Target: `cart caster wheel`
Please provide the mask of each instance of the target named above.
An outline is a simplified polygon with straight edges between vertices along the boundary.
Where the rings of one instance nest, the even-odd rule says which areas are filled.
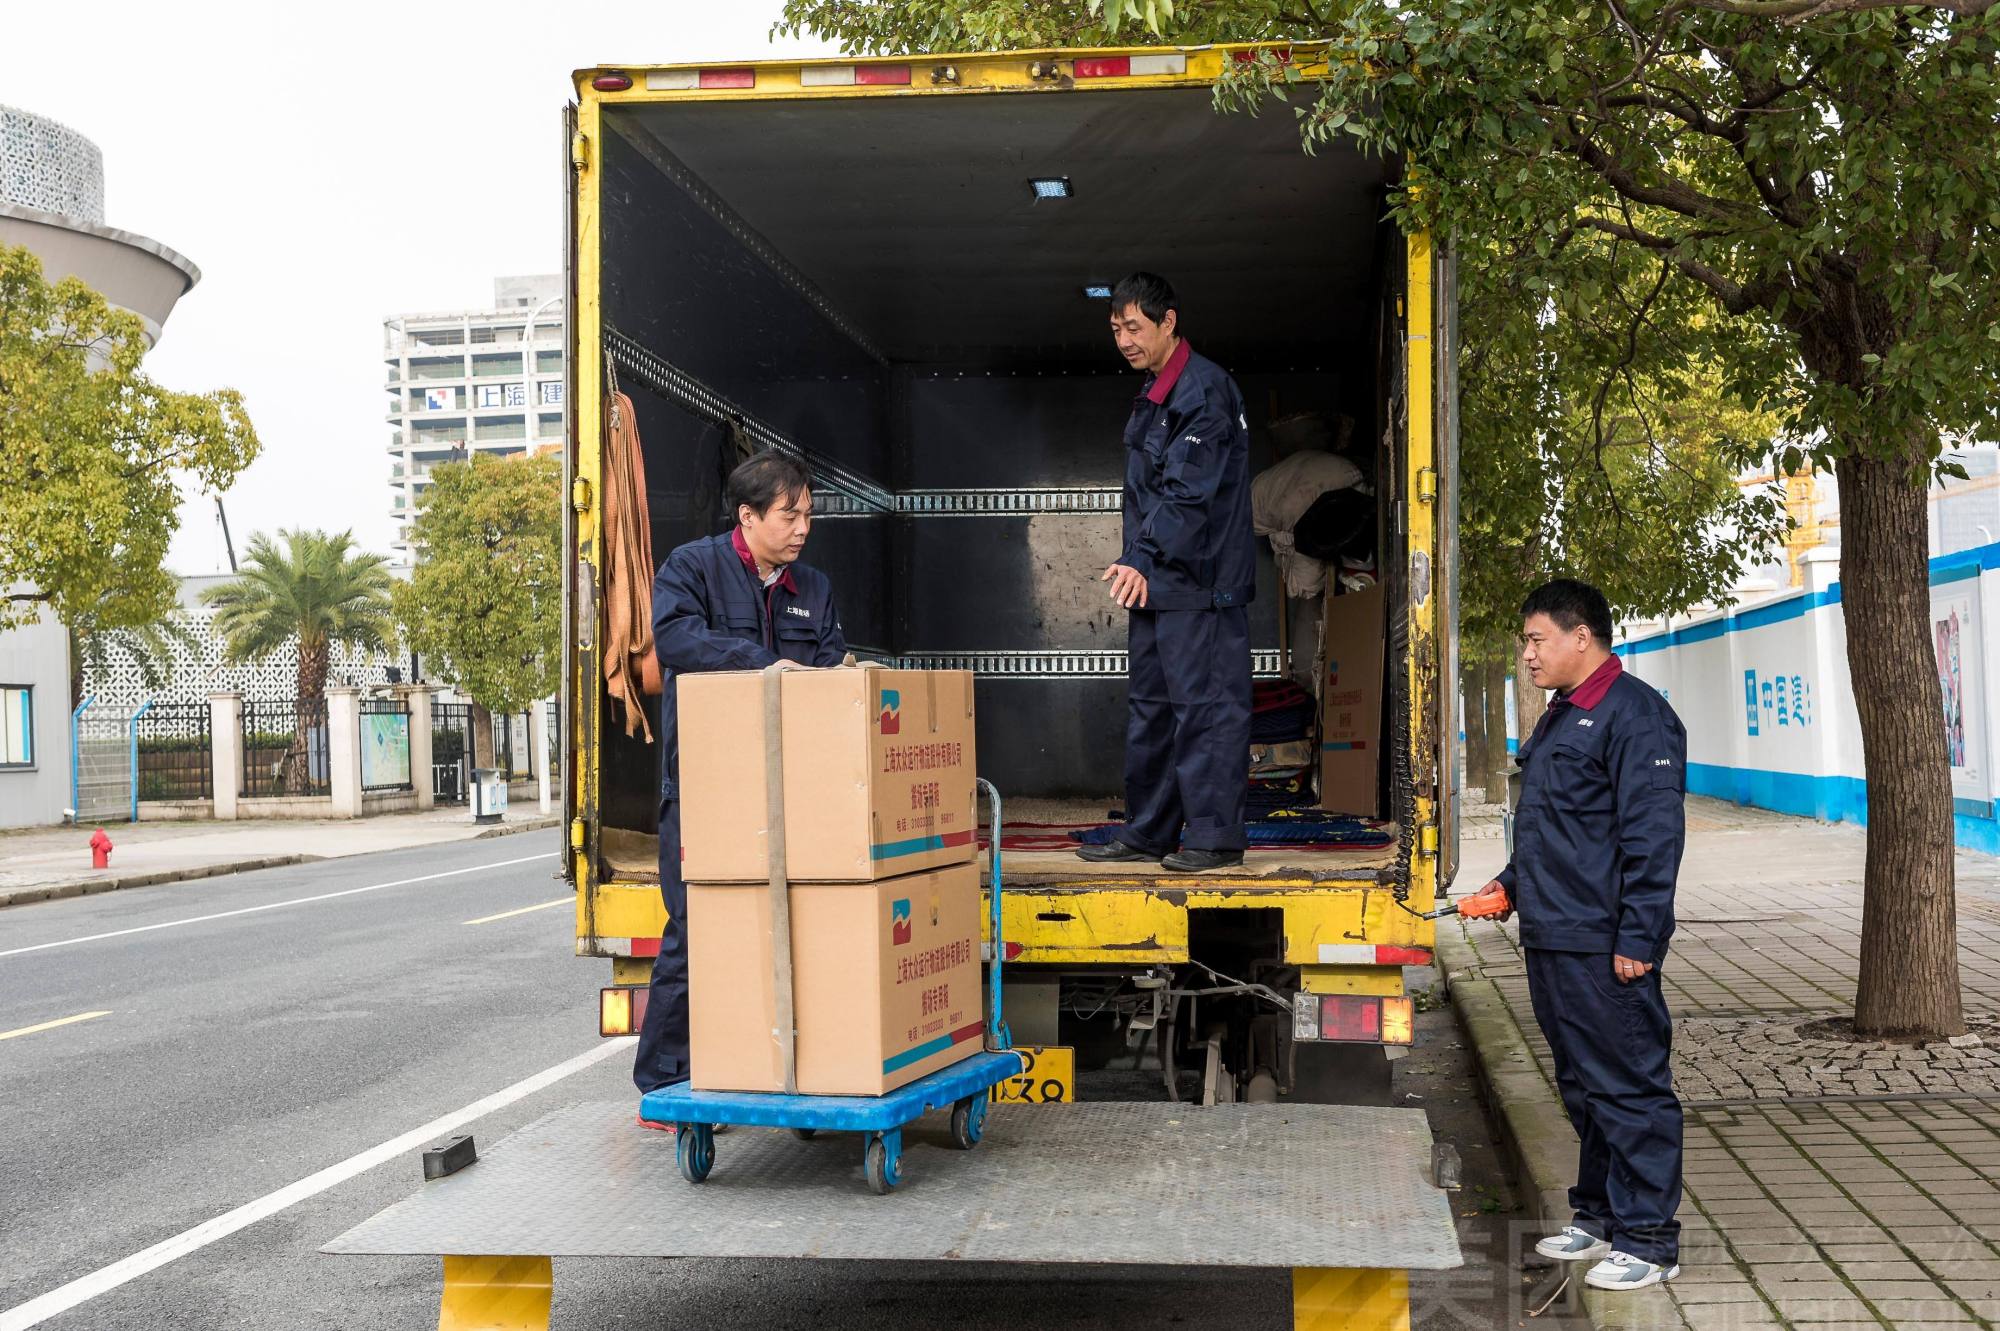
[[[950,1122],[952,1139],[957,1148],[963,1150],[972,1150],[982,1138],[988,1102],[986,1094],[978,1094],[961,1099],[954,1107]]]
[[[790,1131],[798,1140],[806,1142],[814,1140],[817,1135],[817,1130],[812,1128],[795,1128]]]
[[[892,1157],[883,1142],[878,1138],[870,1141],[865,1154],[865,1170],[868,1184],[871,1190],[878,1195],[887,1195],[901,1182],[901,1169],[900,1152]]]
[[[677,1131],[677,1162],[683,1177],[691,1183],[699,1184],[709,1176],[714,1160],[713,1129],[708,1125],[680,1124]]]

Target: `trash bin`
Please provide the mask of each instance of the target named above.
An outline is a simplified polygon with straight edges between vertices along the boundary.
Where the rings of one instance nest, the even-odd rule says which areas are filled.
[[[471,804],[474,823],[489,824],[501,822],[506,814],[508,798],[508,786],[502,771],[494,768],[474,768],[472,775]]]

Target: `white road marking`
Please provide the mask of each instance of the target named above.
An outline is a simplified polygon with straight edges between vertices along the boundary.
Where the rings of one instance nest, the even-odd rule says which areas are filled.
[[[555,856],[554,851],[500,862],[445,871],[377,884],[143,926],[1,951],[1,958],[78,944],[109,939],[321,901],[513,866]]]
[[[610,1039],[588,1052],[536,1074],[411,1131],[203,1223],[0,1314],[0,1331],[23,1331],[357,1176],[380,1164],[429,1144],[437,1137],[543,1089],[614,1054],[631,1048],[633,1038]]]
[[[112,1014],[110,1009],[82,1013],[63,1018],[0,1033],[0,1041],[36,1033]]]
[[[576,898],[573,894],[558,899],[466,921],[466,925],[477,925],[506,919],[525,914],[565,905],[574,905]]]

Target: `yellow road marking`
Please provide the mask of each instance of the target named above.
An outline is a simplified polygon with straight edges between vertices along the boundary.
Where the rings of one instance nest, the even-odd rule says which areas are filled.
[[[36,1033],[112,1014],[110,1010],[88,1012],[0,1033],[0,1041]]]
[[[573,904],[575,899],[573,894],[547,902],[466,921],[466,925],[476,925],[505,919],[532,912],[553,908],[559,906]]]

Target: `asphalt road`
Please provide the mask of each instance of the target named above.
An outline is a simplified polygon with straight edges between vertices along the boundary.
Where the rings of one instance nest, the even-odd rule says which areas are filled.
[[[594,996],[609,967],[573,956],[566,885],[555,879],[555,834],[537,833],[0,910],[0,1328],[404,1328],[436,1325],[437,1260],[321,1256],[319,1245],[407,1194],[422,1178],[414,1144],[372,1163],[365,1154],[501,1092],[506,1102],[457,1129],[488,1143],[559,1106],[630,1094],[628,1046],[597,1040]],[[557,1263],[557,1328],[933,1328],[1289,1326],[1289,1285],[1283,1273],[794,1263],[576,1260]],[[1404,1063],[1397,1089],[1466,1150],[1468,1177],[1460,1221],[1472,1268],[1417,1283],[1417,1325],[1442,1331],[1514,1322],[1523,1284],[1506,1259],[1513,1212],[1448,1014],[1428,1014],[1422,1050]],[[37,1322],[26,1311],[61,1289],[75,1305]],[[246,1222],[209,1242],[218,1216]],[[663,1185],[681,1186],[663,1152]]]

